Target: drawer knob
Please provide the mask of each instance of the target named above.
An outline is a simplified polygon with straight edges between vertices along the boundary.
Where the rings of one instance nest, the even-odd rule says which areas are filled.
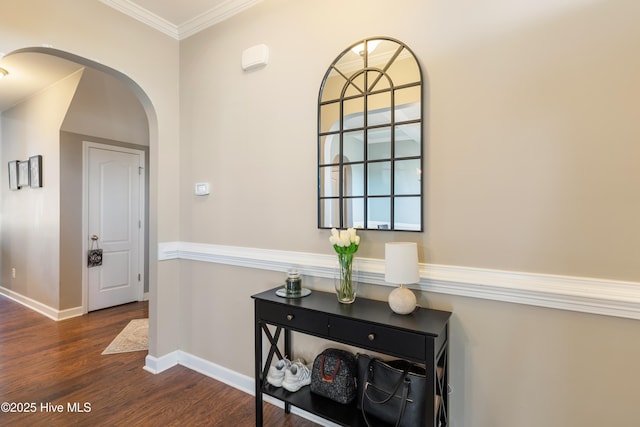
[[[293,314],[288,314],[286,317],[288,321],[289,321],[293,320],[294,316]]]
[[[375,339],[375,335],[374,333],[370,333],[368,336],[369,341],[374,341]]]

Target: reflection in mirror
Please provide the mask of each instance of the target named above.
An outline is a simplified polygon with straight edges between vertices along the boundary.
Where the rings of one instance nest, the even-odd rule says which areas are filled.
[[[318,111],[318,228],[341,228],[354,227],[368,229],[422,231],[422,73],[416,57],[405,44],[390,38],[364,39],[343,51],[333,62],[325,75],[320,89]]]

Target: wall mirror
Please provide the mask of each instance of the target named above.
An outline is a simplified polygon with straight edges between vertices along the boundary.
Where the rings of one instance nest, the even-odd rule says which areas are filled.
[[[422,210],[422,73],[416,57],[404,43],[390,38],[381,37],[362,40],[343,51],[330,66],[322,81],[318,102],[318,228],[353,228],[388,230],[423,231]]]

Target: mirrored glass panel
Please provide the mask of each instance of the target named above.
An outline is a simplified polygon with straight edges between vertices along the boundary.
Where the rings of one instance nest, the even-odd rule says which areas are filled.
[[[367,229],[390,230],[392,229],[391,216],[391,199],[387,197],[385,198],[376,198],[370,197],[368,200]]]
[[[418,102],[415,97],[420,95],[419,89],[412,87],[407,89],[397,90],[395,98],[396,102],[395,109],[395,122],[398,123],[410,121],[419,121],[421,116],[421,105],[418,97]]]
[[[365,221],[364,220],[364,200],[366,199],[362,198],[345,198],[344,201],[345,214],[344,216],[346,223],[345,227],[347,228],[351,227],[356,228],[364,228]]]
[[[340,152],[339,147],[339,134],[330,134],[319,137],[319,151],[318,156],[320,165],[335,164],[339,164],[339,156]]]
[[[391,123],[392,117],[391,110],[387,107],[391,102],[391,92],[384,92],[373,95],[367,96],[367,106],[368,110],[367,119],[367,126],[370,127],[380,125],[387,125]]]
[[[377,128],[369,129],[367,133],[367,157],[368,161],[390,159],[391,157],[391,127],[383,127],[381,128]]]
[[[321,199],[319,202],[321,208],[320,210],[321,214],[320,221],[322,225],[322,228],[329,228],[340,227],[340,209],[341,203],[340,199],[337,198],[333,199]]]
[[[376,230],[422,230],[422,92],[422,74],[416,57],[406,45],[394,39],[381,37],[357,42],[343,51],[329,67],[321,85],[318,104],[318,227],[323,228],[339,228],[354,227]]]
[[[349,196],[364,196],[364,164],[362,163],[357,164],[345,165],[343,169],[344,177],[344,195],[348,197]]]
[[[359,131],[346,132],[344,133],[343,146],[343,163],[356,162],[363,162],[365,153],[364,152],[364,130],[357,130]]]
[[[364,97],[358,97],[354,98],[348,99],[343,102],[343,118],[342,129],[347,129],[362,128],[364,125],[364,117],[362,113],[364,109]]]
[[[340,103],[333,102],[331,103],[325,104],[320,107],[320,112],[319,116],[320,124],[320,133],[322,134],[330,132],[334,132],[339,131],[340,127]]]
[[[398,87],[411,84],[421,79],[421,72],[418,64],[407,49],[403,49],[392,63],[387,72],[394,77],[394,86]]]
[[[412,160],[399,160],[394,162],[394,195],[419,195],[421,186],[421,174],[420,159],[414,159]]]
[[[391,162],[373,162],[368,164],[367,182],[368,190],[367,194],[370,196],[391,195]]]
[[[321,102],[338,101],[342,96],[343,87],[344,88],[348,81],[346,77],[342,74],[337,71],[337,69],[332,69],[329,73],[323,84],[323,86]]]
[[[413,124],[401,125],[395,127],[395,147],[394,154],[396,158],[411,157],[417,157],[421,156],[421,128],[420,124],[414,123]]]
[[[421,199],[418,197],[396,197],[394,201],[394,229],[398,230],[413,231],[418,231],[422,229],[421,218]]]
[[[339,189],[340,177],[340,167],[336,165],[337,166],[328,166],[319,168],[320,173],[319,174],[320,198],[332,197],[339,197],[340,195]]]

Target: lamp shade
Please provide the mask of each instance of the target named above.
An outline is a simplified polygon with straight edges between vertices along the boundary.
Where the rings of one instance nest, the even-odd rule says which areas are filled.
[[[385,244],[385,281],[389,283],[398,284],[410,284],[419,282],[420,278],[418,259],[417,244],[413,242],[394,242]]]

